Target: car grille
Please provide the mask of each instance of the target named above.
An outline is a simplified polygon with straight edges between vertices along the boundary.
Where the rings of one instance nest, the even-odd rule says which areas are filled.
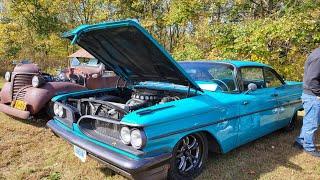
[[[17,99],[23,99],[26,93],[26,89],[19,91],[22,87],[24,87],[32,84],[32,76],[33,78],[34,74],[16,74],[13,79],[12,97],[14,99],[17,95]],[[19,94],[17,93],[19,92]]]
[[[108,136],[116,139],[120,139],[120,133],[119,135],[120,129],[119,125],[96,120],[94,124],[94,126],[95,132],[99,134],[104,136]]]
[[[110,122],[106,122],[101,120],[100,121],[98,117],[95,117],[97,118],[90,116],[89,117],[81,118],[79,125],[80,129],[87,135],[99,140],[104,141],[107,139],[121,140],[120,139],[120,128],[121,128],[119,124]]]
[[[133,148],[132,146],[128,146],[121,142],[120,137],[120,130],[121,126],[119,122],[115,120],[89,115],[85,115],[80,118],[78,122],[78,126],[82,133],[91,138],[104,143],[112,146],[116,148],[124,150],[136,155],[140,156],[140,155],[144,154],[144,152]]]

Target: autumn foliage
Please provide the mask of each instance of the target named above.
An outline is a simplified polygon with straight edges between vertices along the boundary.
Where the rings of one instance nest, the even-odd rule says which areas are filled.
[[[60,38],[61,33],[81,24],[89,24],[98,22],[131,18],[137,19],[177,60],[218,59],[241,59],[252,60],[270,64],[289,79],[294,80],[301,80],[303,71],[303,64],[308,53],[320,44],[320,0],[202,0],[151,0],[147,1],[137,0],[71,0],[67,1],[59,0],[2,0],[0,6],[1,10],[0,19],[0,72],[4,73],[7,69],[11,69],[13,60],[29,59],[39,64],[44,70],[52,72],[56,69],[67,65],[67,55],[73,52],[77,47],[71,46],[69,42]]]

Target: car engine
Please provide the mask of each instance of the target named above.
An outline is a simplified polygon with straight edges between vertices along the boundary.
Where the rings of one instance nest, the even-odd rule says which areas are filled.
[[[102,94],[92,97],[85,97],[78,99],[71,99],[73,98],[68,99],[68,104],[72,106],[75,110],[76,109],[80,116],[87,115],[97,116],[101,117],[105,117],[118,120],[122,119],[123,116],[131,112],[158,104],[162,104],[168,102],[178,100],[187,96],[184,93],[172,92],[171,91],[155,90],[141,88],[137,88],[132,90],[131,94],[118,95],[114,94]]]

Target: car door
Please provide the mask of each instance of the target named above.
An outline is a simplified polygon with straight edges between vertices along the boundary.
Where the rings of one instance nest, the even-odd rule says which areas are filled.
[[[278,119],[275,125],[276,127],[274,128],[278,129],[288,124],[291,119],[293,114],[294,114],[296,106],[294,105],[293,101],[301,96],[301,92],[300,92],[296,90],[298,89],[293,86],[287,85],[283,80],[273,69],[269,68],[265,68],[264,71],[265,72],[266,86],[269,88],[275,88],[275,95],[278,102],[278,106],[277,110],[278,114]]]
[[[275,123],[277,119],[277,107],[278,105],[275,93],[275,88],[270,88],[266,87],[264,75],[264,69],[261,67],[244,67],[240,69],[241,78],[240,82],[242,90],[240,105],[240,109],[239,128],[237,144],[241,145],[258,138],[272,131]],[[257,89],[254,91],[248,92],[248,88],[247,88],[250,83],[253,83],[257,85]]]

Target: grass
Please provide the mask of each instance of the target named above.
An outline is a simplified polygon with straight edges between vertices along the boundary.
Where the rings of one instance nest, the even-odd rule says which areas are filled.
[[[53,135],[50,130],[45,128],[45,120],[23,121],[13,119],[1,113],[0,118],[0,179],[80,179],[123,179],[123,177],[114,174],[102,165],[92,159],[85,163],[81,163],[73,154],[73,148],[63,140]]]
[[[5,82],[5,79],[1,77],[0,78],[0,90],[2,88]]]
[[[0,179],[125,179],[119,175],[115,174],[101,164],[94,160],[89,158],[86,163],[81,163],[73,154],[73,148],[66,142],[52,134],[49,129],[45,128],[45,120],[35,120],[29,121],[17,120],[0,113]],[[219,155],[209,154],[209,161],[205,170],[198,179],[320,179],[320,160],[291,147],[292,143],[299,132],[299,129],[289,133],[278,131],[223,155]]]

